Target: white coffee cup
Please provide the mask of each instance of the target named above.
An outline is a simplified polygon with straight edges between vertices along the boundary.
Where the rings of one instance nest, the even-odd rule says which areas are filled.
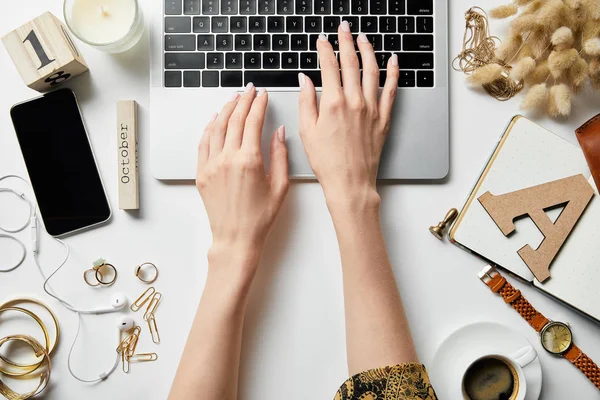
[[[513,382],[514,382],[512,394],[510,395],[509,400],[524,400],[527,392],[527,383],[523,369],[534,361],[537,357],[537,352],[530,346],[526,346],[510,354],[485,354],[481,355],[468,364],[467,368],[465,368],[462,375],[463,380],[461,382],[463,396],[465,400],[469,400],[470,398],[467,394],[464,385],[465,376],[470,367],[474,364],[484,359],[496,359],[501,361],[508,366],[513,376]]]

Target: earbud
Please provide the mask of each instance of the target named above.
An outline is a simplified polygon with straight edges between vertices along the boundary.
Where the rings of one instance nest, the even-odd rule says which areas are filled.
[[[73,309],[73,310],[82,314],[103,314],[116,312],[122,309],[127,306],[128,302],[127,298],[124,293],[118,292],[113,295],[111,302],[111,307],[95,309],[94,310],[86,311],[77,310]]]
[[[119,331],[124,332],[129,330],[133,328],[135,323],[134,322],[133,318],[132,318],[128,316],[123,316],[117,320],[117,326],[119,330]]]

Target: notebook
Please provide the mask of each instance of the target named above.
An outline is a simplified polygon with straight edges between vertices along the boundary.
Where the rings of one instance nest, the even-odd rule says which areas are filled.
[[[563,302],[600,323],[600,225],[600,199],[581,149],[522,116],[515,116],[504,132],[449,233],[450,241],[482,257],[513,275],[532,284],[538,289]],[[488,191],[496,195],[512,192],[582,173],[594,190],[594,195],[550,266],[550,278],[542,283],[538,282],[517,251],[528,243],[535,250],[544,237],[530,218],[525,217],[515,221],[516,231],[506,238],[478,200],[481,195]],[[554,223],[560,214],[561,209],[554,209],[546,213]]]

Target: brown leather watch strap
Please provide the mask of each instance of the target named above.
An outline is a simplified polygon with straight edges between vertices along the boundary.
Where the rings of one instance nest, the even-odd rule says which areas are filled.
[[[600,390],[600,368],[595,364],[593,360],[584,353],[574,344],[572,344],[569,349],[563,356],[568,360],[574,365],[582,372],[586,375],[591,382]]]
[[[600,190],[600,113],[585,123],[574,132],[576,132],[576,136],[579,142],[595,182],[597,188]]]

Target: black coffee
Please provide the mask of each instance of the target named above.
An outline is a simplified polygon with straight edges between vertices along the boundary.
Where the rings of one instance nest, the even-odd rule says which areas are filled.
[[[515,392],[518,388],[518,383],[515,382],[516,374],[513,368],[503,360],[491,357],[487,357],[474,362],[468,369],[463,379],[463,387],[466,394],[470,400],[511,400]]]

